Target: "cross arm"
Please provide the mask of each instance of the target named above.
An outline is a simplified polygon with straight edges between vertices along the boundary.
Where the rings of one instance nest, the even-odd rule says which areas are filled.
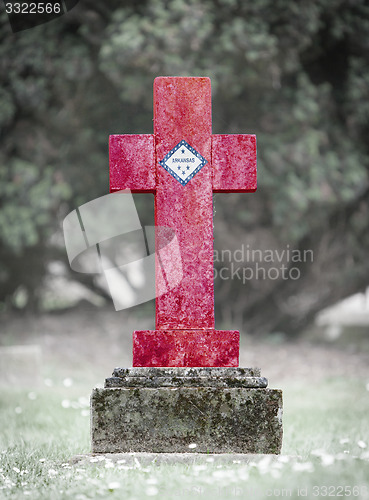
[[[213,192],[252,192],[256,191],[257,185],[256,146],[256,136],[243,134],[230,134],[226,135],[212,135],[212,154],[213,176]]]
[[[154,193],[156,186],[155,161],[155,146],[154,135],[150,134],[140,134],[138,135],[129,134],[125,135],[111,135],[109,141],[110,186],[110,192],[112,192],[124,189],[129,189],[133,192],[140,193]]]

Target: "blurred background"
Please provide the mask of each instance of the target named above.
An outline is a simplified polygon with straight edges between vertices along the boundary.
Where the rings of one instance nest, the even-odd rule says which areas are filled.
[[[264,0],[138,0],[97,2],[82,0],[68,14],[49,23],[13,35],[3,10],[0,17],[0,134],[0,345],[32,344],[32,335],[45,333],[44,343],[52,352],[57,331],[63,338],[68,356],[81,356],[73,343],[76,333],[90,334],[86,356],[92,356],[94,335],[108,344],[121,328],[129,339],[133,329],[154,328],[154,301],[117,313],[106,291],[94,276],[70,271],[61,226],[65,215],[82,204],[109,193],[108,134],[152,133],[152,85],[156,75],[208,76],[212,79],[213,133],[254,133],[258,141],[258,191],[254,194],[214,195],[215,268],[248,268],[248,279],[215,280],[216,328],[239,328],[244,336],[268,336],[275,341],[296,338],[307,332],[315,339],[337,340],[346,334],[366,340],[369,333],[369,300],[366,291],[369,279],[369,7],[365,0],[310,0],[303,2]],[[153,195],[135,195],[142,224],[153,224]],[[297,269],[287,280],[281,270],[281,265]],[[256,273],[257,264],[265,269],[266,277]],[[267,274],[271,266],[280,271]]]

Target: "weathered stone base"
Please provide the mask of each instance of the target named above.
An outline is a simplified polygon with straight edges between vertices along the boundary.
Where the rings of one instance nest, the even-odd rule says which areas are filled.
[[[106,388],[94,389],[91,398],[91,424],[92,452],[97,453],[141,452],[164,453],[256,453],[280,454],[282,442],[282,390],[265,389],[267,382],[256,369],[233,368],[133,368],[115,370],[112,377],[106,380]]]

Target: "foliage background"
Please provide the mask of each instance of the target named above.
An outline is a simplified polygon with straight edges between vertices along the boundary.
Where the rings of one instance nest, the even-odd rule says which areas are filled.
[[[40,310],[42,293],[52,262],[64,262],[64,272],[69,272],[61,236],[61,220],[71,209],[108,192],[108,135],[114,133],[152,133],[152,82],[157,75],[210,76],[213,84],[213,133],[257,133],[258,141],[259,188],[256,195],[216,195],[215,248],[237,249],[243,244],[255,249],[313,249],[315,262],[290,264],[300,268],[301,280],[249,280],[245,285],[238,280],[216,281],[216,310],[218,326],[237,325],[250,333],[281,331],[292,335],[307,326],[319,309],[366,287],[369,281],[368,247],[369,153],[369,8],[364,0],[308,0],[300,3],[287,0],[156,0],[95,2],[83,0],[67,15],[39,27],[13,34],[3,11],[0,16],[0,302],[3,312],[22,306],[23,310]],[[151,201],[139,199],[141,218],[150,220]],[[93,278],[76,274],[72,276],[100,293]],[[24,299],[21,305],[18,299],[21,291]]]

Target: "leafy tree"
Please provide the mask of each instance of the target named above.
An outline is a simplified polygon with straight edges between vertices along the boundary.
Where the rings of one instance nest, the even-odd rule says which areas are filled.
[[[57,229],[56,220],[76,205],[107,193],[107,143],[109,133],[152,133],[152,81],[156,75],[211,76],[213,92],[213,125],[215,133],[257,133],[258,140],[259,189],[256,195],[216,195],[215,240],[217,249],[260,249],[313,251],[313,262],[282,262],[299,270],[300,279],[257,279],[216,281],[217,319],[225,325],[243,325],[248,332],[280,330],[291,334],[306,326],[318,310],[366,286],[369,280],[368,249],[368,172],[369,84],[368,45],[369,9],[364,0],[311,0],[299,3],[286,0],[249,2],[238,0],[157,0],[134,2],[104,2],[104,6],[86,0],[61,19],[13,36],[2,16],[0,119],[2,135],[1,160],[1,259],[0,284],[1,300],[5,300],[22,283],[35,298],[49,260],[62,258],[52,236]],[[255,268],[256,262],[238,262],[238,266]],[[217,261],[217,269],[231,263]],[[276,264],[259,262],[266,268]],[[30,273],[30,255],[34,259]]]

